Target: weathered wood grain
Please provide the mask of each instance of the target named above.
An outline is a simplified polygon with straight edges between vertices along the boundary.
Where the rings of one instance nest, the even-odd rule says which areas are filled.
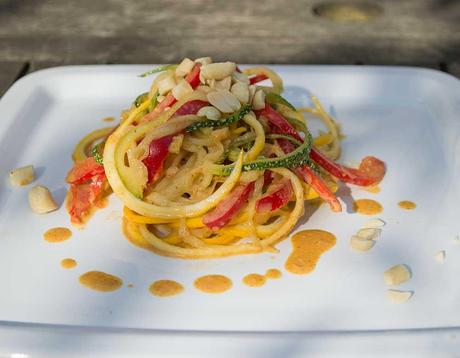
[[[0,98],[4,94],[9,87],[22,73],[22,72],[26,72],[26,68],[27,64],[23,62],[0,62]]]
[[[238,62],[255,63],[337,63],[402,64],[436,66],[440,61],[449,62],[460,58],[460,2],[445,0],[382,0],[377,2],[383,9],[383,16],[367,23],[338,23],[315,16],[312,8],[322,1],[314,0],[217,1],[197,0],[186,1],[100,0],[61,1],[5,0],[0,3],[0,58],[17,61],[39,61],[113,63],[163,63],[176,61],[185,56],[211,55],[217,59],[230,58]]]

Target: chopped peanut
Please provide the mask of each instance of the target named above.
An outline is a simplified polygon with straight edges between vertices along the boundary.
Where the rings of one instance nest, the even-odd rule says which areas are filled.
[[[35,179],[34,174],[34,169],[32,165],[28,165],[23,167],[12,170],[9,174],[10,181],[13,186],[23,186],[29,184]]]
[[[33,211],[38,214],[44,214],[56,210],[58,207],[53,198],[48,188],[43,186],[37,185],[30,190],[28,195],[29,201],[30,206]]]

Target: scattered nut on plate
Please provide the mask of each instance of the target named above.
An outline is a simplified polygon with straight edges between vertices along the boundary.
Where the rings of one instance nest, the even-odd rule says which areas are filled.
[[[435,255],[435,260],[441,263],[443,263],[444,262],[446,258],[446,254],[445,250],[442,250],[438,251]]]
[[[363,228],[380,228],[384,226],[385,226],[386,223],[381,219],[380,218],[376,218],[368,221],[363,225]]]
[[[363,252],[368,251],[374,246],[375,242],[375,241],[368,239],[362,238],[358,236],[352,236],[350,240],[350,245],[354,250]]]
[[[17,168],[11,171],[10,171],[9,175],[10,183],[14,186],[23,186],[29,184],[34,181],[35,178],[33,165],[30,165],[18,168]]]
[[[385,271],[384,274],[384,281],[387,285],[391,286],[395,286],[403,283],[407,281],[411,278],[411,273],[407,265],[402,264],[398,264],[398,265],[393,266]]]
[[[378,239],[381,233],[381,229],[375,228],[363,228],[358,231],[356,235],[357,236],[363,239],[371,240],[375,240]]]
[[[413,291],[405,291],[390,289],[389,288],[386,292],[386,296],[389,301],[396,303],[403,303],[407,301],[412,297],[413,293]]]
[[[58,207],[53,198],[48,188],[40,185],[37,185],[30,189],[28,195],[29,203],[31,208],[35,213],[40,214],[44,214],[56,210]]]

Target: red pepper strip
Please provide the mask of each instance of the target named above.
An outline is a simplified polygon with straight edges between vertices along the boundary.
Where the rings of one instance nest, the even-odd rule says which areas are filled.
[[[236,67],[236,72],[241,73],[242,72],[240,68],[237,66]]]
[[[249,81],[251,85],[262,81],[268,79],[268,77],[264,74],[260,74],[250,78]]]
[[[104,167],[95,161],[94,157],[89,157],[84,160],[77,162],[67,175],[66,181],[71,184],[80,184],[90,180],[93,176],[105,173],[104,172]]]
[[[156,106],[154,110],[145,116],[142,120],[144,122],[149,121],[154,119],[168,107],[170,107],[177,102],[176,98],[172,94],[172,92],[170,92],[163,101]],[[184,78],[191,86],[194,90],[200,83],[199,75],[200,73],[200,64],[196,64],[193,68],[191,72]]]
[[[256,203],[256,209],[258,213],[265,213],[273,211],[278,209],[286,205],[289,201],[291,197],[293,192],[291,183],[289,180],[285,180],[277,184],[275,184],[268,190],[272,193],[266,195],[260,199]]]
[[[221,201],[215,208],[203,216],[203,223],[212,230],[217,230],[225,226],[238,212],[247,201],[255,186],[254,181],[247,184],[242,184],[235,187],[226,198]]]
[[[198,111],[202,108],[208,105],[208,102],[203,101],[199,100],[194,100],[187,102],[180,107],[175,113],[174,116],[180,116],[193,114],[197,114]]]
[[[169,146],[174,136],[170,135],[152,141],[149,146],[149,155],[142,161],[147,168],[148,172],[148,183],[151,183],[155,181],[160,177],[164,163],[169,153]],[[175,112],[174,116],[179,116],[191,114],[196,114],[200,109],[209,103],[198,100],[194,100],[185,103]]]
[[[172,141],[173,137],[172,135],[159,138],[152,141],[149,146],[149,153],[147,157],[142,160],[148,171],[148,183],[154,182],[160,177],[162,170],[164,162],[169,152],[169,146]]]
[[[356,185],[365,186],[373,185],[381,181],[385,174],[385,165],[383,161],[371,156],[366,157],[362,160],[358,169],[354,168],[348,168],[333,161],[328,158],[318,150],[314,148],[311,149],[310,156],[316,163],[322,167],[332,175],[342,181]]]
[[[257,116],[263,116],[269,121],[271,125],[275,126],[277,129],[276,134],[283,134],[288,135],[302,142],[304,142],[302,138],[291,124],[281,115],[275,110],[266,102],[265,108],[261,110],[255,112]]]
[[[312,186],[321,198],[329,204],[332,210],[338,212],[342,210],[341,205],[337,198],[331,191],[325,182],[312,171],[312,169],[307,166],[303,166],[295,169],[294,171],[307,183]],[[278,134],[287,134],[298,140],[303,141],[303,140],[297,132],[284,117],[277,112],[267,103],[265,108],[256,112],[256,116],[264,116],[269,122],[271,131]],[[290,141],[283,139],[278,139],[277,141],[284,153],[288,153],[294,150],[295,146]]]

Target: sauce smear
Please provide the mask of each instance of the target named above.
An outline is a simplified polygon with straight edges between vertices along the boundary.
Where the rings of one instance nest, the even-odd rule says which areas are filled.
[[[291,240],[292,241],[293,249],[285,264],[286,270],[294,274],[308,274],[314,270],[319,259],[322,254],[332,248],[336,242],[336,237],[332,234],[326,231],[320,230],[305,230],[294,235]]]
[[[203,292],[208,293],[222,293],[228,290],[232,287],[232,281],[228,277],[221,275],[207,275],[199,278],[194,281],[195,288]]]
[[[282,274],[280,270],[276,269],[268,269],[265,274],[265,277],[268,279],[277,279],[281,278]]]
[[[360,214],[367,215],[375,215],[383,211],[383,208],[381,204],[374,200],[370,199],[360,199],[355,201],[354,206],[354,211]]]
[[[363,189],[370,193],[379,193],[381,190],[379,186],[377,185],[373,186],[363,187]]]
[[[416,204],[414,202],[410,201],[400,201],[398,204],[399,207],[406,210],[412,210],[416,208]]]
[[[262,275],[258,274],[247,274],[243,279],[243,283],[251,287],[260,287],[264,285],[266,281],[266,277]]]
[[[55,227],[57,228],[53,228],[46,231],[43,236],[45,240],[51,243],[56,243],[61,242],[67,240],[72,236],[72,232],[68,228],[62,227]]]
[[[71,258],[66,258],[62,260],[61,261],[61,267],[65,269],[71,269],[77,266],[77,261]]]
[[[179,294],[183,292],[184,288],[181,284],[175,281],[171,280],[159,280],[154,282],[150,285],[149,290],[153,295],[160,297],[168,297],[173,296]]]
[[[79,281],[81,284],[91,289],[102,292],[108,292],[113,291],[118,289],[122,286],[123,282],[121,279],[116,276],[99,271],[89,271],[80,276]]]

